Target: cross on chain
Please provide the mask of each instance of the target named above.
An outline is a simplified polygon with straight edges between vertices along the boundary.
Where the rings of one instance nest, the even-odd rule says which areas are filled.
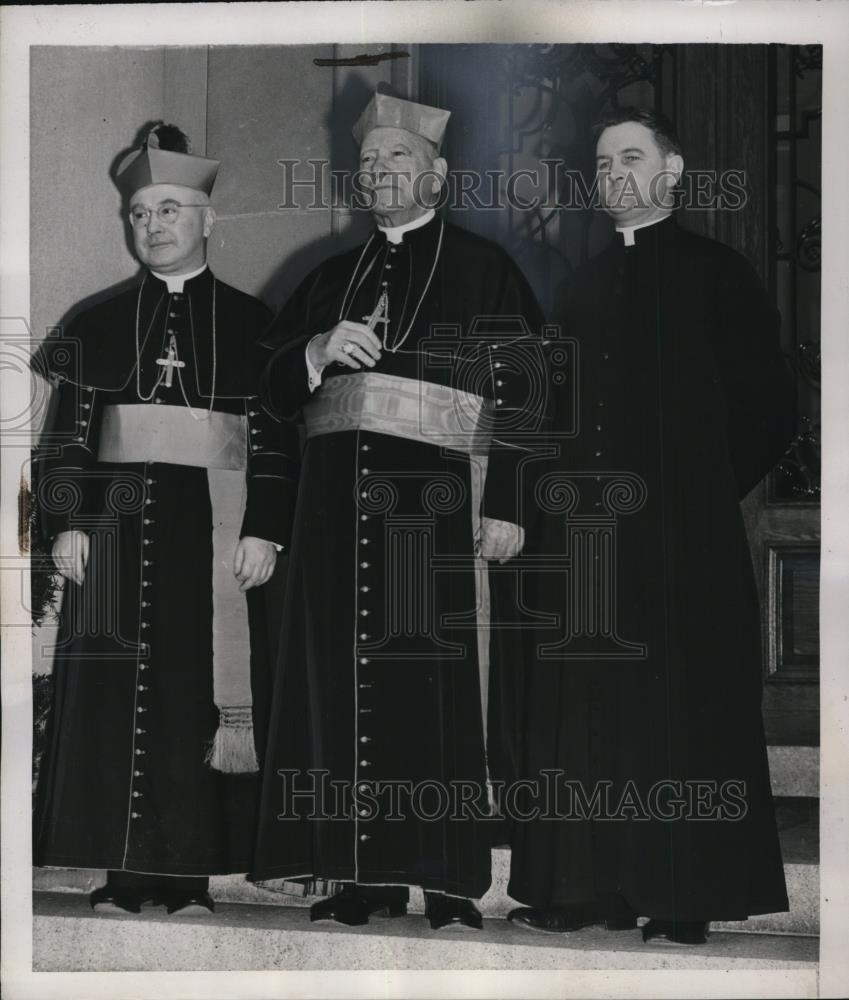
[[[389,329],[389,304],[387,292],[384,290],[381,294],[376,307],[371,315],[364,316],[363,320],[369,329],[372,330],[379,324],[383,324],[383,340],[385,345]]]
[[[165,379],[165,383],[166,387],[171,387],[173,383],[173,374],[175,368],[181,368],[185,367],[185,362],[178,360],[175,339],[172,335],[165,358],[156,358],[156,364],[167,368]]]

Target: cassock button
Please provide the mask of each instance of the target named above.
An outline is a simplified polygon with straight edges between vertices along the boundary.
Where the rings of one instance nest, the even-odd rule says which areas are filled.
[[[366,569],[370,568],[371,563],[367,562],[362,562],[359,564],[361,569]]]
[[[499,361],[494,364],[494,368],[498,369],[502,367],[502,365]]]
[[[598,406],[603,408],[605,405],[605,404],[604,400],[598,400],[597,404]]]
[[[367,760],[364,759],[359,762],[360,766],[365,767],[366,767],[370,766],[371,762]]]
[[[366,475],[370,474],[371,469],[365,468],[361,468],[361,473],[362,475]]]
[[[361,444],[360,448],[361,451],[366,452],[370,451],[370,445],[366,444]]]
[[[148,664],[147,663],[143,663],[139,664],[139,670],[144,670],[148,669]]]
[[[496,401],[496,405],[502,405],[503,403],[503,399],[501,398],[497,398]]]
[[[595,454],[595,457],[601,457],[603,453],[599,450],[596,450],[594,454]]]
[[[370,543],[370,539],[366,538],[361,538],[360,540],[360,544],[363,545],[367,545]]]
[[[138,812],[133,811],[132,813],[131,811],[131,817],[134,818],[140,818],[142,814]]]
[[[74,441],[78,443],[82,443],[84,439],[83,437],[76,437],[75,436]]]
[[[368,840],[371,839],[369,835],[365,834],[361,834],[359,839],[363,842]]]
[[[87,421],[83,419],[79,421],[79,422],[81,426],[87,426]]]
[[[359,810],[359,814],[360,816],[364,816],[368,815],[368,810],[364,808]]]
[[[135,769],[133,773],[135,777],[143,776],[143,772],[136,770]]]
[[[599,432],[602,430],[602,426],[601,424],[597,424],[595,427],[595,430]]]
[[[370,591],[370,587],[368,585],[364,585],[359,588],[361,592],[362,592],[366,593]]]
[[[388,263],[384,265],[386,270],[390,270],[392,269],[392,265]]]
[[[146,588],[151,586],[152,585],[150,581],[142,581],[142,586]]]
[[[365,641],[369,638],[369,634],[367,633],[360,633],[359,637],[361,641]]]
[[[360,520],[364,522],[369,520],[368,515],[362,514],[360,516]]]
[[[361,616],[365,617],[369,615],[370,611],[367,609],[363,609],[359,612]]]
[[[361,491],[361,495],[360,493],[361,498],[366,499],[368,498],[368,492],[366,491]]]
[[[91,408],[91,404],[86,403],[82,403],[82,408],[88,410]]]
[[[146,752],[142,749],[136,748],[134,752],[135,752],[135,755],[142,755]],[[141,733],[143,731],[139,729],[136,730],[137,733]]]
[[[143,542],[144,545],[148,545],[152,544],[152,540],[150,539],[144,539]]]
[[[606,361],[609,360],[609,353],[605,352],[602,355],[602,359]]]
[[[368,791],[368,786],[365,784],[361,784],[357,787],[360,792],[364,792]]]
[[[138,791],[133,791],[132,793],[132,797],[137,798],[142,796],[142,793]]]
[[[142,607],[148,607],[150,606],[150,602],[146,601],[142,601],[141,604]]]
[[[142,621],[141,626],[143,629],[147,629],[149,627],[149,623],[145,622],[143,622]]]
[[[366,665],[370,662],[368,658],[366,657],[361,657],[358,662],[362,665]]]
[[[498,387],[502,387],[504,383],[503,384],[503,380],[496,380],[496,386]]]
[[[361,736],[360,738],[360,742],[363,743],[367,743],[371,741],[371,738],[367,736]]]

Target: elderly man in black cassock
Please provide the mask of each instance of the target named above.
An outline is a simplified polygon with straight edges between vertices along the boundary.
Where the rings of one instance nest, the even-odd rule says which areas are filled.
[[[377,93],[355,126],[362,178],[376,227],[365,244],[325,262],[303,281],[270,329],[262,399],[274,414],[302,414],[307,440],[297,507],[280,663],[274,695],[254,878],[322,879],[345,883],[340,893],[312,905],[312,918],[364,925],[372,914],[404,914],[411,884],[423,887],[430,927],[481,926],[481,915],[470,899],[482,897],[491,882],[490,849],[476,615],[483,588],[476,587],[475,538],[483,558],[505,560],[520,552],[523,533],[518,483],[538,416],[525,405],[543,376],[537,349],[542,317],[521,272],[500,247],[444,221],[432,206],[445,180],[447,163],[438,153],[449,112]]]
[[[180,914],[213,910],[207,876],[248,871],[259,786],[257,749],[262,749],[270,683],[264,590],[287,538],[297,470],[297,437],[267,415],[258,403],[250,350],[270,318],[265,305],[219,280],[206,264],[206,245],[216,217],[209,198],[220,163],[191,153],[188,139],[178,128],[159,123],[120,164],[115,179],[126,201],[135,253],[145,269],[135,286],[78,313],[64,335],[43,344],[39,363],[57,387],[55,420],[41,447],[39,509],[57,567],[66,578],[62,626],[54,668],[55,694],[39,781],[34,829],[34,860],[37,865],[108,870],[106,884],[91,895],[93,909],[137,913],[146,901]]]
[[[559,398],[554,426],[561,456],[539,485],[544,527],[533,548],[552,568],[526,580],[529,607],[556,617],[557,629],[529,628],[520,744],[523,775],[544,792],[523,802],[513,827],[510,896],[527,905],[510,913],[513,923],[540,931],[569,932],[594,923],[625,931],[646,916],[642,938],[701,944],[710,920],[740,920],[788,907],[772,800],[761,712],[761,659],[758,596],[739,503],[781,458],[794,432],[794,389],[778,342],[779,317],[750,264],[731,248],[680,228],[672,211],[674,187],[683,169],[682,149],[671,124],[661,116],[628,108],[602,121],[597,130],[597,167],[602,205],[616,226],[614,241],[577,274],[563,321],[579,356],[578,400]]]

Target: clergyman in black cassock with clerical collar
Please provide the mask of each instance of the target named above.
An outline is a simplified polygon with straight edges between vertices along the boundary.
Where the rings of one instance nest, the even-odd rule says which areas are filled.
[[[519,715],[522,776],[547,792],[545,814],[512,825],[510,896],[528,905],[509,914],[514,923],[537,930],[567,932],[598,922],[612,929],[634,928],[637,916],[650,917],[642,937],[701,944],[708,922],[788,909],[771,792],[761,711],[761,659],[758,596],[739,502],[781,458],[794,433],[794,389],[778,340],[778,314],[749,263],[730,247],[679,228],[670,203],[683,166],[680,144],[668,120],[628,108],[599,123],[597,165],[603,207],[616,223],[615,240],[576,275],[563,321],[580,357],[578,400],[558,397],[554,426],[561,456],[542,480],[543,532],[530,546],[542,559],[568,555],[568,565],[540,574],[526,593],[534,615],[555,615],[557,628],[528,628],[524,701]]]
[[[107,883],[92,895],[92,906],[138,913],[144,901],[163,902],[172,913],[211,910],[207,876],[249,870],[270,679],[264,586],[288,537],[298,464],[298,437],[259,406],[250,351],[271,317],[264,304],[217,279],[206,265],[206,244],[216,218],[209,199],[219,162],[191,154],[187,137],[176,127],[159,124],[120,162],[115,179],[127,202],[133,244],[144,269],[137,285],[77,314],[64,334],[43,343],[38,363],[57,388],[55,417],[41,445],[38,505],[56,564],[66,579],[62,625],[54,666],[54,700],[40,773],[34,829],[34,860],[37,865],[108,870]]]
[[[501,247],[444,221],[432,208],[448,169],[439,149],[449,112],[377,93],[354,128],[363,180],[377,227],[364,245],[326,261],[302,282],[268,332],[262,399],[273,414],[303,417],[307,440],[297,506],[280,662],[274,693],[254,878],[322,878],[345,883],[343,892],[314,904],[311,917],[362,925],[373,912],[404,913],[411,884],[424,887],[430,926],[480,926],[482,917],[470,899],[482,897],[491,882],[490,837],[478,643],[487,564],[475,561],[475,538],[482,558],[506,560],[520,552],[523,536],[520,473],[531,454],[542,380],[541,313],[525,278]]]

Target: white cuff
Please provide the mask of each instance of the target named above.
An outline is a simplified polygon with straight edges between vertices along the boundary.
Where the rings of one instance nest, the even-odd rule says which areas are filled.
[[[308,386],[311,393],[315,391],[321,384],[322,380],[322,373],[325,366],[317,368],[311,363],[309,356],[309,347],[319,334],[314,337],[311,338],[307,345],[305,352],[305,359],[308,376]]]

